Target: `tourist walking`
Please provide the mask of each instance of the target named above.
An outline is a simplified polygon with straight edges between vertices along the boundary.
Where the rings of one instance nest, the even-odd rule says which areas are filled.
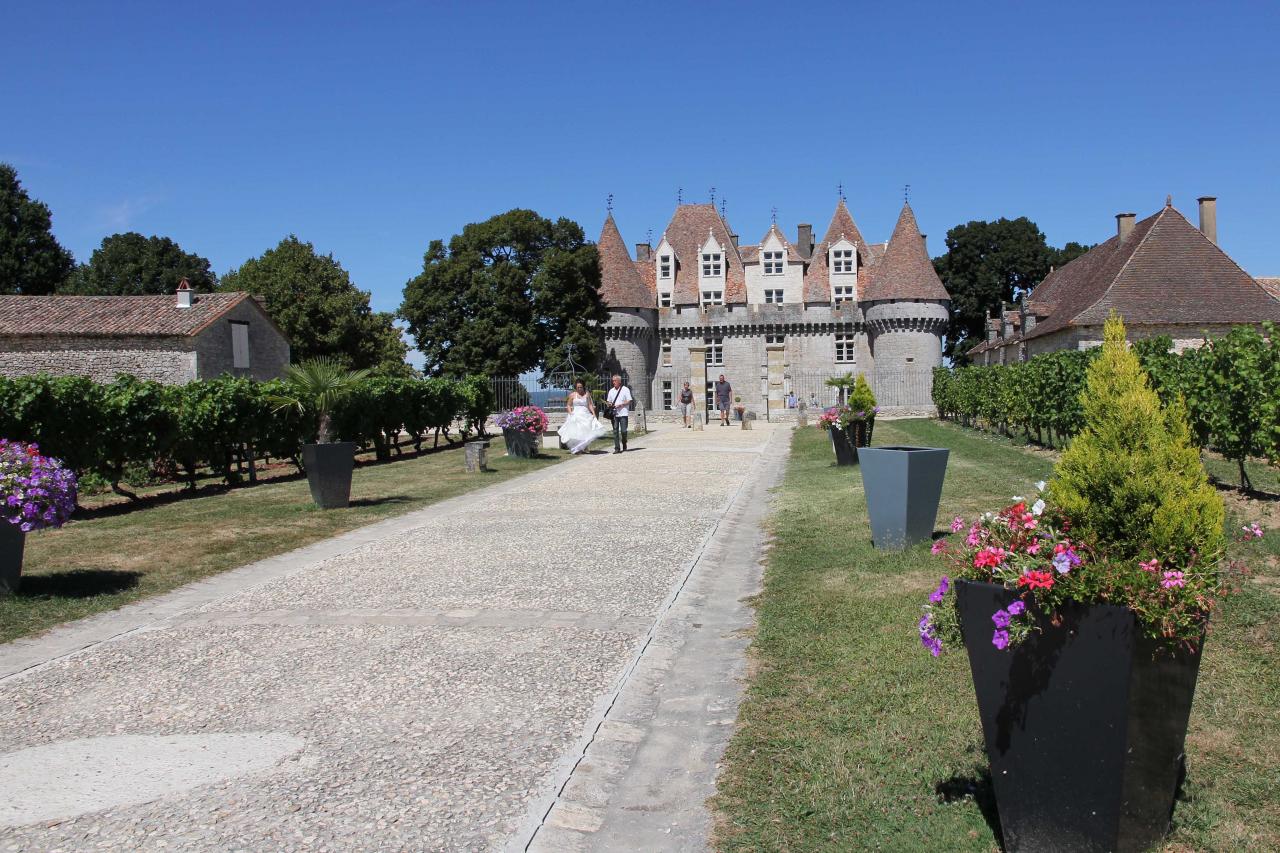
[[[568,417],[558,431],[561,443],[567,447],[573,455],[586,449],[590,443],[606,434],[607,430],[598,420],[591,395],[587,392],[584,382],[578,381],[573,392],[569,396],[567,405]]]
[[[607,413],[612,419],[615,447],[614,454],[625,452],[627,448],[627,435],[630,406],[633,400],[631,393],[622,382],[621,376],[615,374],[612,378],[612,388],[606,393]]]
[[[796,395],[793,390],[788,396],[787,401],[787,408],[792,409],[797,408],[798,402]]]
[[[683,417],[685,428],[692,428],[693,410],[693,405],[694,397],[690,386],[690,382],[685,381],[679,395],[678,401]]]
[[[732,389],[724,374],[720,374],[718,380],[714,386],[714,392],[717,408],[720,414],[722,426],[729,426],[729,412],[732,402]]]

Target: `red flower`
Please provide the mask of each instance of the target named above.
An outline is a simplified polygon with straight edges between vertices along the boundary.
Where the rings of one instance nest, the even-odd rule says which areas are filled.
[[[994,568],[1003,563],[1007,555],[1006,551],[1002,548],[992,547],[986,547],[977,553],[974,558],[973,563],[976,568]]]
[[[1049,589],[1054,585],[1054,578],[1051,572],[1047,571],[1029,571],[1018,578],[1018,586],[1025,586],[1033,590],[1040,588]]]

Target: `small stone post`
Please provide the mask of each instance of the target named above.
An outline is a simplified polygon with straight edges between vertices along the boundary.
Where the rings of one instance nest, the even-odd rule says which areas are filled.
[[[469,473],[476,473],[489,470],[487,464],[487,452],[491,442],[487,440],[475,440],[464,443],[464,458],[465,470]]]
[[[690,382],[694,395],[693,409],[694,415],[695,429],[699,429],[706,418],[706,404],[705,400],[707,379],[706,352],[707,348],[705,344],[690,345]]]

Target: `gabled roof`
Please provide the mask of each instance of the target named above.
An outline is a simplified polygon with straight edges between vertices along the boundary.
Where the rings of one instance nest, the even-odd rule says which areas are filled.
[[[121,337],[183,337],[197,335],[244,300],[257,304],[247,293],[241,292],[194,294],[192,308],[176,308],[175,295],[121,296],[0,296],[0,335],[30,336]]]
[[[1074,325],[1101,325],[1113,310],[1129,324],[1254,323],[1265,320],[1280,321],[1280,303],[1170,204],[1157,213],[1135,224],[1125,241],[1114,236],[1047,276],[1034,290],[1027,304],[1039,315],[1048,315],[1025,335],[1031,339]]]
[[[805,277],[804,302],[826,302],[832,299],[828,258],[828,250],[843,238],[856,245],[861,268],[869,267],[875,262],[842,197],[838,203],[824,236],[814,249],[810,259],[810,266]],[[860,273],[860,280],[866,278]]]
[[[607,306],[618,308],[645,308],[654,307],[656,299],[639,274],[613,218],[611,212],[607,217],[597,245],[601,276],[601,296]]]
[[[938,276],[928,255],[913,212],[908,203],[904,203],[902,211],[883,256],[874,269],[868,289],[859,298],[864,301],[900,299],[911,300],[950,300],[949,295]]]
[[[739,248],[740,254],[745,264],[756,263],[760,261],[760,253],[771,236],[776,237],[779,244],[786,249],[787,255],[786,259],[788,264],[804,264],[804,259],[798,252],[795,246],[789,242],[785,236],[778,228],[775,221],[771,225],[757,245]]]
[[[725,274],[724,300],[728,304],[743,304],[746,299],[745,280],[741,256],[732,241],[729,228],[712,204],[683,204],[678,206],[663,235],[672,246],[678,261],[673,291],[673,303],[679,305],[694,305],[700,302],[699,283],[699,250],[710,234],[724,250]]]

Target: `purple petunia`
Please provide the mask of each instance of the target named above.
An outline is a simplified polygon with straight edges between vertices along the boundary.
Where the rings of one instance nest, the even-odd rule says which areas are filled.
[[[937,604],[941,602],[949,590],[950,584],[950,578],[944,575],[940,580],[939,586],[929,597],[929,601],[933,604]]]
[[[1007,630],[999,629],[994,632],[992,642],[995,647],[1000,650],[1006,649],[1009,643],[1009,634]]]
[[[24,532],[61,526],[76,508],[76,479],[74,474],[63,467],[61,461],[41,455],[37,445],[0,439],[0,522],[9,522]]]
[[[1007,608],[1007,612],[1012,616],[1016,616],[1022,614],[1025,610],[1025,604],[1020,600],[1014,600]]]
[[[1003,609],[995,611],[991,618],[996,627],[1000,629],[1007,629],[1011,622],[1011,617],[1009,612]]]

